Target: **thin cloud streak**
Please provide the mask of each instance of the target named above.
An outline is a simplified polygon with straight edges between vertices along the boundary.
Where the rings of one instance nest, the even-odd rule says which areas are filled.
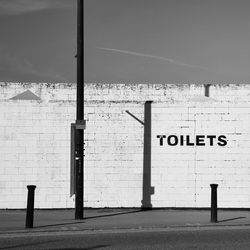
[[[0,3],[0,16],[16,15],[25,14],[30,12],[39,11],[45,10],[51,8],[64,8],[73,7],[72,3],[66,2],[62,0],[1,0]]]
[[[204,70],[210,70],[206,67],[185,63],[169,58],[158,56],[153,55],[149,54],[140,53],[126,50],[115,49],[111,48],[99,47],[95,47],[98,49],[108,51],[121,53],[130,55],[144,57],[151,58],[159,60],[168,62],[176,65],[183,66],[191,68],[194,68]]]

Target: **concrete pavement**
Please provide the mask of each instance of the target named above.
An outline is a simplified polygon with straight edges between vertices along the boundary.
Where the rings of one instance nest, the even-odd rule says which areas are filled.
[[[26,210],[0,210],[0,234],[24,232],[44,232],[75,231],[84,231],[130,229],[140,230],[147,229],[157,229],[195,227],[210,227],[233,226],[250,226],[250,211],[246,211],[218,210],[218,223],[210,223],[210,210],[182,210],[160,209],[146,211],[142,211],[139,209],[84,209],[84,220],[74,220],[74,209],[69,209],[67,210],[35,210],[34,217],[34,229],[25,229]]]

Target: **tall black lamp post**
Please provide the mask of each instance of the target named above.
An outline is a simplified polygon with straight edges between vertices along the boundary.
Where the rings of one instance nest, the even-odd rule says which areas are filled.
[[[76,125],[84,125],[84,80],[83,57],[84,49],[83,38],[83,15],[84,9],[83,11],[84,5],[83,0],[77,0],[77,96],[76,119]],[[75,219],[83,219],[83,189],[84,185],[83,181],[84,159],[83,160],[84,154],[84,129],[76,129],[76,142],[75,167],[76,165],[75,172]]]

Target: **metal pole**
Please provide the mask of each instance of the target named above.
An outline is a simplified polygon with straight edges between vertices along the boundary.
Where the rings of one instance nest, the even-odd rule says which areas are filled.
[[[83,41],[83,15],[84,9],[83,11],[84,5],[83,0],[78,0],[77,5],[77,96],[76,123],[82,122],[84,118],[84,80],[83,59],[84,46]],[[84,188],[83,179],[83,172],[84,168],[83,153],[84,130],[78,129],[76,131],[76,183],[75,206],[75,219],[83,219],[83,186]]]
[[[217,222],[217,190],[218,184],[210,184],[211,190],[211,222]]]
[[[36,186],[34,185],[29,185],[27,186],[28,190],[27,206],[26,215],[26,226],[24,227],[29,228],[33,228],[33,224],[34,210],[34,198],[35,190]]]
[[[206,84],[204,85],[205,89],[205,96],[208,97],[210,96],[209,92],[210,84]]]

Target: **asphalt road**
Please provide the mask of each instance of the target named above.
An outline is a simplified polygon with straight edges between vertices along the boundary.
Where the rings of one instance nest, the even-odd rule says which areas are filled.
[[[69,249],[73,250],[78,249],[86,250],[99,249],[112,249],[116,250],[123,249],[129,250],[132,249],[144,249],[142,250],[152,249],[156,250],[161,249],[235,249],[250,249],[250,229],[248,228],[237,229],[231,228],[227,228],[223,229],[192,229],[184,230],[180,229],[176,230],[171,230],[159,231],[161,230],[147,231],[101,232],[81,233],[83,232],[39,233],[33,236],[29,235],[20,235],[16,234],[7,236],[0,235],[0,249],[23,249],[27,250],[32,249]]]

